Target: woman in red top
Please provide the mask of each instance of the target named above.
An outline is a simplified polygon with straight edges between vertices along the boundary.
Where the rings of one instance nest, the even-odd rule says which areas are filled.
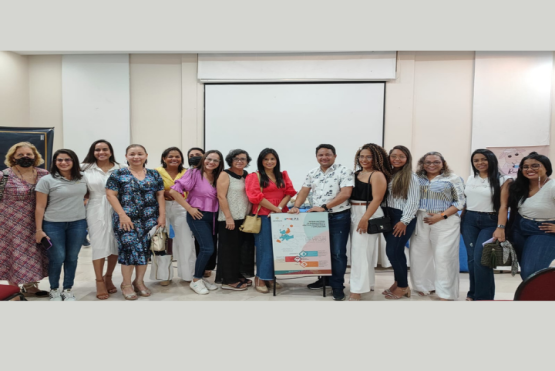
[[[281,172],[279,157],[276,151],[269,148],[262,150],[257,160],[258,172],[249,174],[246,178],[245,185],[248,198],[253,205],[253,214],[260,207],[259,215],[262,216],[261,221],[261,228],[260,232],[254,235],[256,250],[256,271],[255,286],[256,290],[262,293],[269,293],[268,287],[274,279],[273,251],[272,246],[271,226],[270,213],[284,213],[288,210],[286,205],[291,198],[296,192],[286,171]]]

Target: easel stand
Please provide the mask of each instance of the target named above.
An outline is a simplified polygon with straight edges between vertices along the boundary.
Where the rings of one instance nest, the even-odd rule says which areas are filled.
[[[274,276],[273,283],[273,295],[275,298],[276,294],[277,280],[276,276]],[[322,276],[318,276],[318,279],[322,279],[323,283],[323,297],[326,297],[326,286],[325,281]]]

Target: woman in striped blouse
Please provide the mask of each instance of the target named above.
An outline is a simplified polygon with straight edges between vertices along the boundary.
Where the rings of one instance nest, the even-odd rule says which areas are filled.
[[[442,155],[438,152],[427,152],[418,162],[417,173],[420,185],[420,203],[417,215],[416,230],[410,241],[410,257],[411,269],[410,274],[413,287],[423,297],[436,291],[441,300],[456,300],[459,295],[459,259],[460,219],[457,212],[465,206],[464,185],[463,180],[451,171]]]
[[[411,294],[408,285],[407,263],[405,253],[405,245],[413,233],[416,225],[416,220],[415,216],[419,206],[420,198],[420,187],[418,178],[412,170],[412,157],[408,148],[398,144],[389,153],[389,159],[392,169],[393,177],[388,187],[387,201],[381,205],[386,207],[394,228],[392,232],[384,233],[386,241],[386,254],[393,268],[395,281],[391,287],[383,292],[387,299],[400,299],[405,296],[410,298]]]

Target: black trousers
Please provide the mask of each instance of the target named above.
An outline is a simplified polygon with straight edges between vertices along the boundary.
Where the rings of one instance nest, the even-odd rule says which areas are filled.
[[[253,235],[239,231],[239,227],[243,224],[244,220],[235,220],[235,228],[231,230],[225,228],[226,222],[224,221],[218,222],[219,233],[218,252],[218,263],[216,279],[218,282],[220,279],[223,284],[228,284],[237,282],[245,277],[252,277],[254,274],[254,242]]]

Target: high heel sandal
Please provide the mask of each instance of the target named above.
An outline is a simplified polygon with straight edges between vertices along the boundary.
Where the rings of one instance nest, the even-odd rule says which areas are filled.
[[[109,298],[110,297],[108,292],[106,289],[105,283],[103,279],[96,279],[97,293],[96,295],[97,299],[101,300],[105,300]],[[99,283],[102,283],[104,286],[104,291],[100,291],[102,290],[102,286],[99,291]]]
[[[147,297],[151,296],[151,292],[145,285],[143,280],[142,285],[145,286],[145,290],[141,290],[136,287],[137,285],[134,281],[133,285],[134,291],[140,296]]]
[[[391,295],[391,294],[397,287],[397,282],[395,281],[390,288],[387,289],[382,292],[382,295]]]
[[[406,296],[408,298],[412,297],[411,296],[411,292],[410,287],[408,287],[404,289],[400,288],[403,292],[404,293],[400,296],[395,294],[393,290],[390,295],[386,295],[385,299],[391,299],[395,300],[400,299]]]
[[[126,300],[137,300],[138,298],[138,297],[134,291],[132,294],[125,294],[123,291],[124,288],[133,288],[133,285],[127,285],[121,284],[120,289],[121,287],[122,293],[123,295]]]
[[[117,293],[117,289],[113,283],[112,280],[112,275],[107,275],[106,273],[103,277],[103,279],[105,283],[107,288],[107,292],[110,294],[112,294]],[[109,286],[106,282],[106,277],[110,277],[109,278],[111,285],[111,286],[109,289],[108,286]]]

